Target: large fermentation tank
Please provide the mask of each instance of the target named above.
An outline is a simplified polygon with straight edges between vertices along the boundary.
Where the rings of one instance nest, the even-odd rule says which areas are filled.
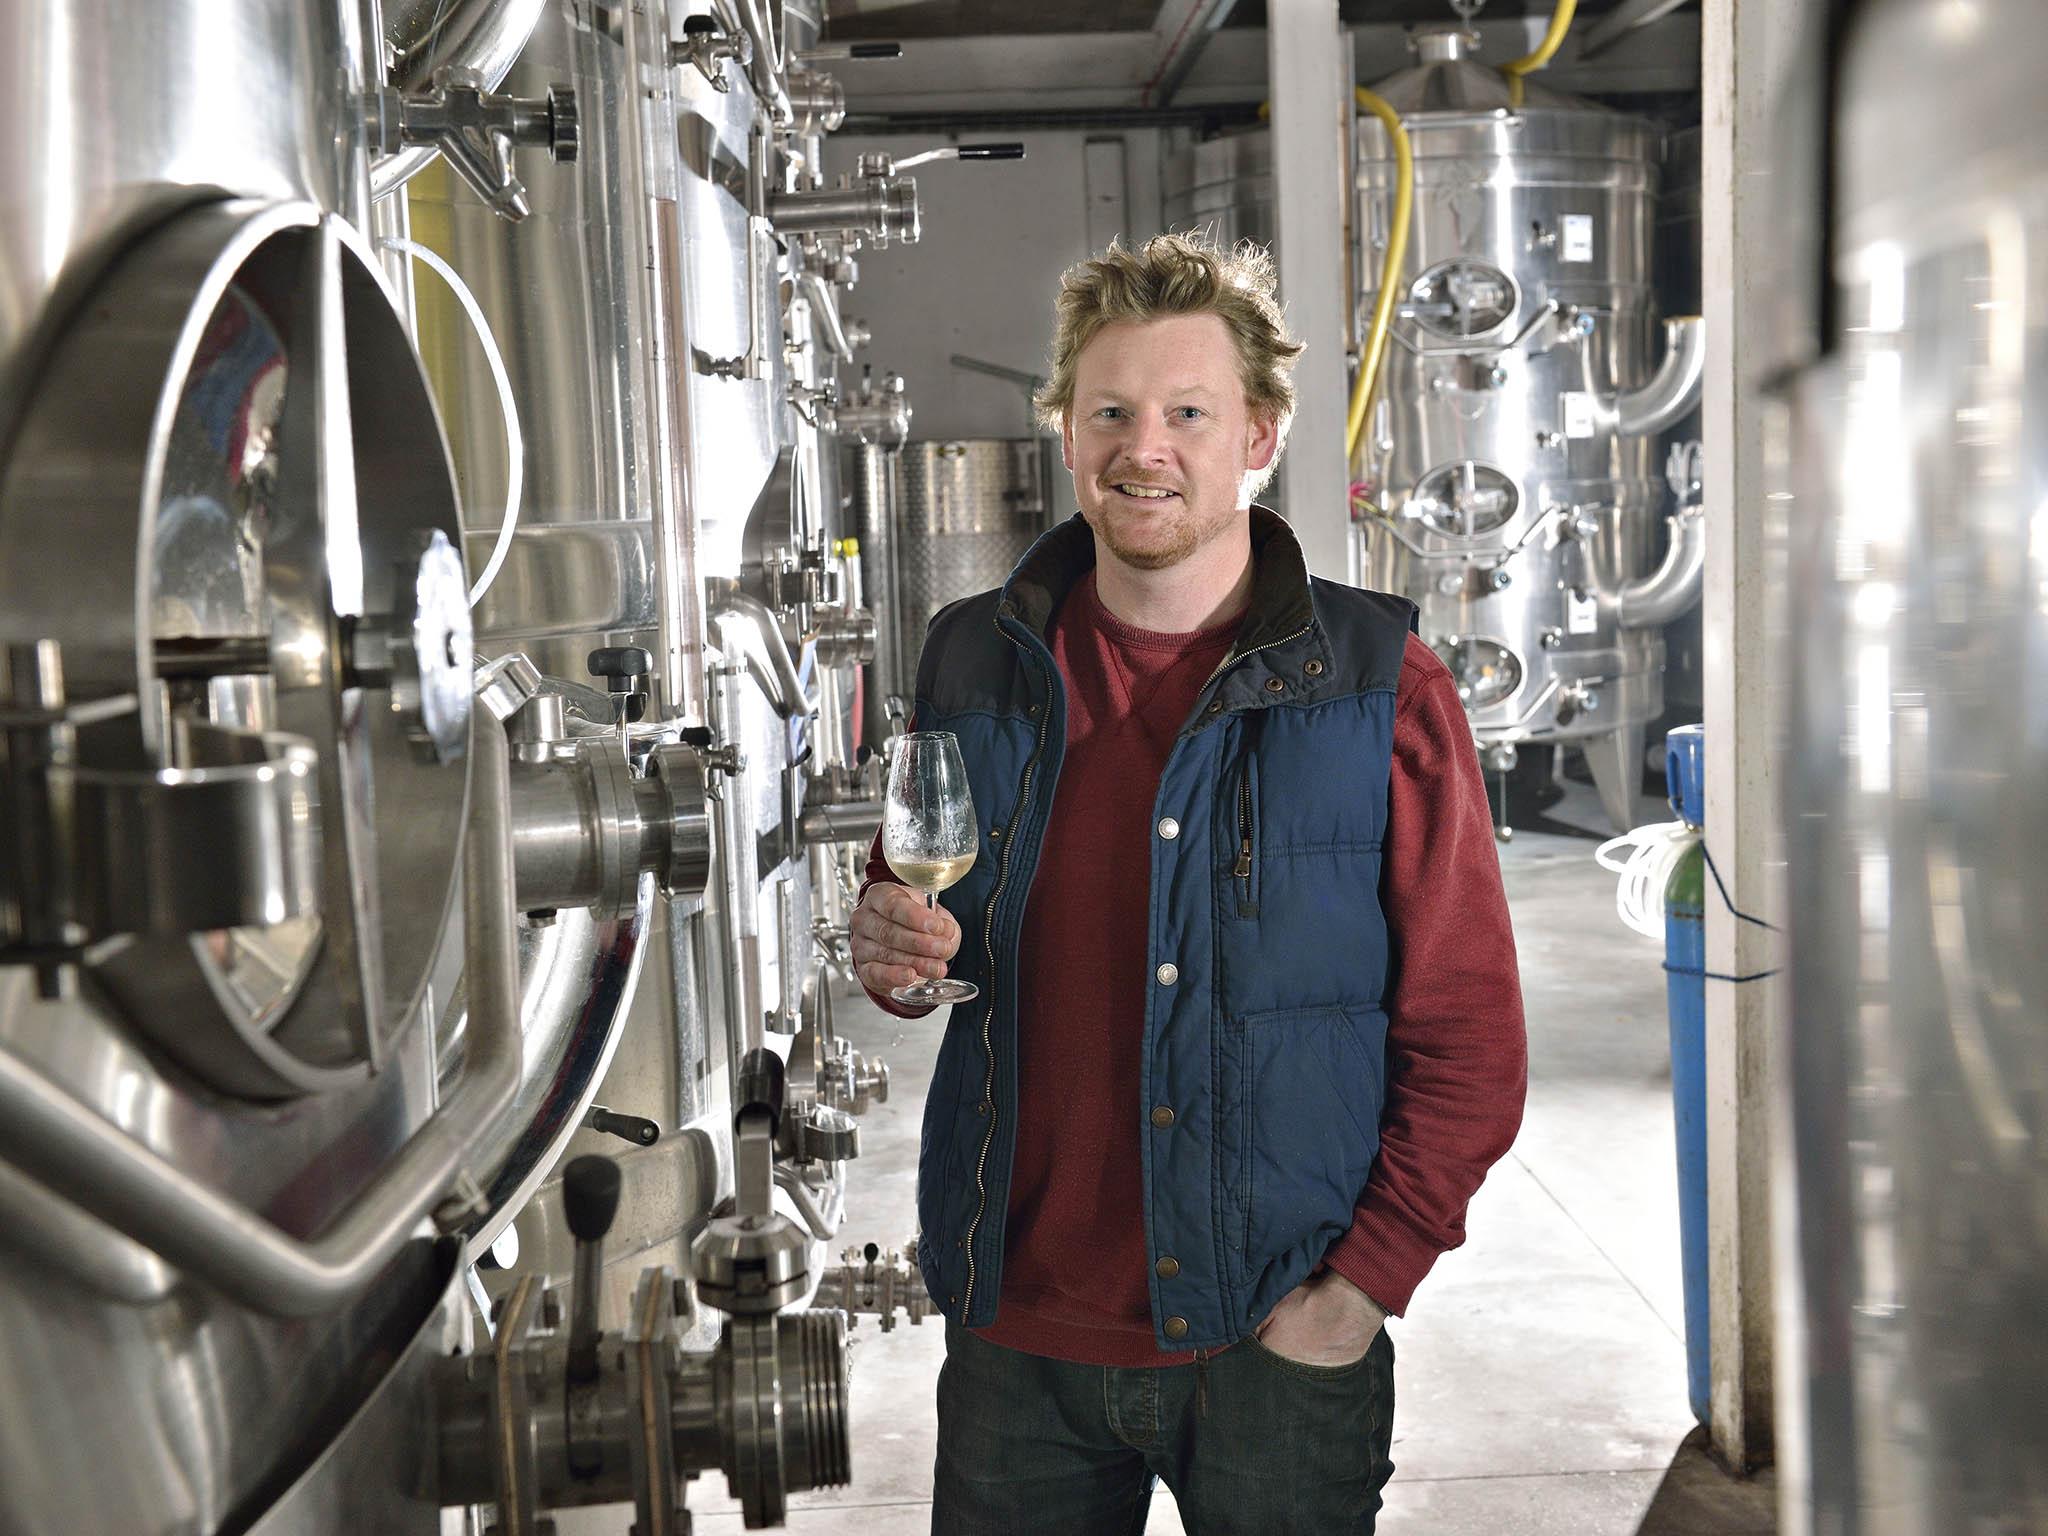
[[[1789,1054],[1797,1224],[1794,1285],[1803,1309],[1803,1355],[1784,1362],[1789,1399],[1809,1433],[1807,1484],[1788,1505],[1786,1530],[1883,1536],[2048,1530],[2048,1305],[2048,960],[2038,930],[2048,903],[2048,562],[2042,495],[2048,472],[2048,110],[2037,87],[2039,11],[2025,0],[1985,0],[1967,7],[1887,0],[1856,7],[1834,78],[1832,255],[1838,305],[1826,359],[1804,371],[1793,399],[1790,604],[1793,664],[1783,762],[1791,950]],[[1797,251],[1812,203],[1787,210],[1785,249]]]
[[[898,453],[865,448],[855,480],[865,583],[882,614],[877,659],[878,685],[869,691],[871,723],[888,696],[911,700],[926,629],[937,610],[957,599],[1001,585],[1032,542],[1048,529],[1051,513],[1048,440],[1037,438],[909,442]]]
[[[1649,124],[1528,83],[1515,101],[1503,76],[1468,57],[1470,34],[1449,26],[1417,31],[1418,65],[1377,88],[1402,119],[1415,154],[1414,212],[1379,394],[1354,466],[1367,510],[1360,516],[1369,584],[1411,597],[1421,608],[1421,633],[1452,669],[1491,767],[1510,767],[1518,744],[1570,742],[1584,747],[1616,824],[1631,823],[1647,725],[1662,710],[1663,624],[1689,603],[1699,575],[1697,518],[1666,530],[1667,491],[1657,435],[1698,389],[1698,326],[1660,335],[1650,267],[1659,137]],[[1177,226],[1207,226],[1227,238],[1261,238],[1273,228],[1269,132],[1258,130],[1188,147],[1167,174],[1167,220]],[[1374,303],[1398,179],[1393,146],[1378,120],[1360,113],[1353,144],[1357,196],[1351,262],[1362,318]]]

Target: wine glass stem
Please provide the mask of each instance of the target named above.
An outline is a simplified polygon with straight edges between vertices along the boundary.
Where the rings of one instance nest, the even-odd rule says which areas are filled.
[[[923,891],[924,902],[928,910],[935,910],[936,906],[936,892],[929,890]]]

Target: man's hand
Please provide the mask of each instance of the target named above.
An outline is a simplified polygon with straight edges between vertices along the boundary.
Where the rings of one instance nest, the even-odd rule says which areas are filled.
[[[946,962],[958,952],[963,934],[956,919],[942,907],[928,909],[907,887],[884,881],[871,886],[850,918],[850,945],[857,975],[868,991],[885,996],[894,988],[911,985],[921,978],[939,978],[947,974]]]
[[[1388,1314],[1363,1291],[1333,1270],[1310,1277],[1280,1301],[1254,1334],[1270,1351],[1299,1363],[1327,1367],[1346,1367],[1365,1357]]]

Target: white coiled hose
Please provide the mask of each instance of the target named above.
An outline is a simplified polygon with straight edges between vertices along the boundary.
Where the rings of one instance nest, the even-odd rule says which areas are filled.
[[[404,253],[425,264],[444,280],[459,302],[474,327],[501,402],[507,451],[506,505],[497,540],[488,561],[468,593],[468,604],[473,609],[492,585],[507,556],[516,527],[523,488],[524,451],[522,434],[513,392],[500,349],[482,311],[467,285],[439,254],[410,240],[387,238],[379,243],[386,250]]]
[[[1661,942],[1665,938],[1663,900],[1670,877],[1681,857],[1700,842],[1700,831],[1681,820],[1640,826],[1602,844],[1593,855],[1602,868],[1619,875],[1615,907],[1622,922],[1633,931]]]

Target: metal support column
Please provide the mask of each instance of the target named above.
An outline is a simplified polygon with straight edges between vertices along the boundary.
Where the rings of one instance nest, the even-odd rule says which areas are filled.
[[[1349,524],[1349,472],[1344,443],[1349,375],[1346,358],[1351,298],[1345,281],[1344,232],[1346,143],[1350,129],[1348,47],[1340,35],[1336,0],[1273,0],[1268,9],[1268,53],[1281,296],[1291,333],[1308,344],[1293,373],[1299,401],[1285,450],[1281,510],[1289,518],[1313,574],[1358,583],[1358,553]]]
[[[1763,395],[1757,377],[1767,353],[1774,243],[1783,235],[1775,208],[1773,115],[1779,78],[1799,39],[1813,0],[1730,0],[1703,12],[1703,294],[1709,348],[1703,397],[1708,541],[1704,577],[1706,816],[1711,852],[1734,908],[1776,921],[1783,859],[1773,752],[1774,632],[1783,625],[1768,578],[1772,519],[1783,515],[1772,464],[1780,409]],[[1734,916],[1709,884],[1706,919],[1707,1037],[1708,1197],[1712,1436],[1718,1454],[1737,1469],[1763,1465],[1774,1456],[1772,1217],[1772,1125],[1779,1075],[1771,1044],[1777,979],[1760,979],[1782,960],[1777,934]]]

